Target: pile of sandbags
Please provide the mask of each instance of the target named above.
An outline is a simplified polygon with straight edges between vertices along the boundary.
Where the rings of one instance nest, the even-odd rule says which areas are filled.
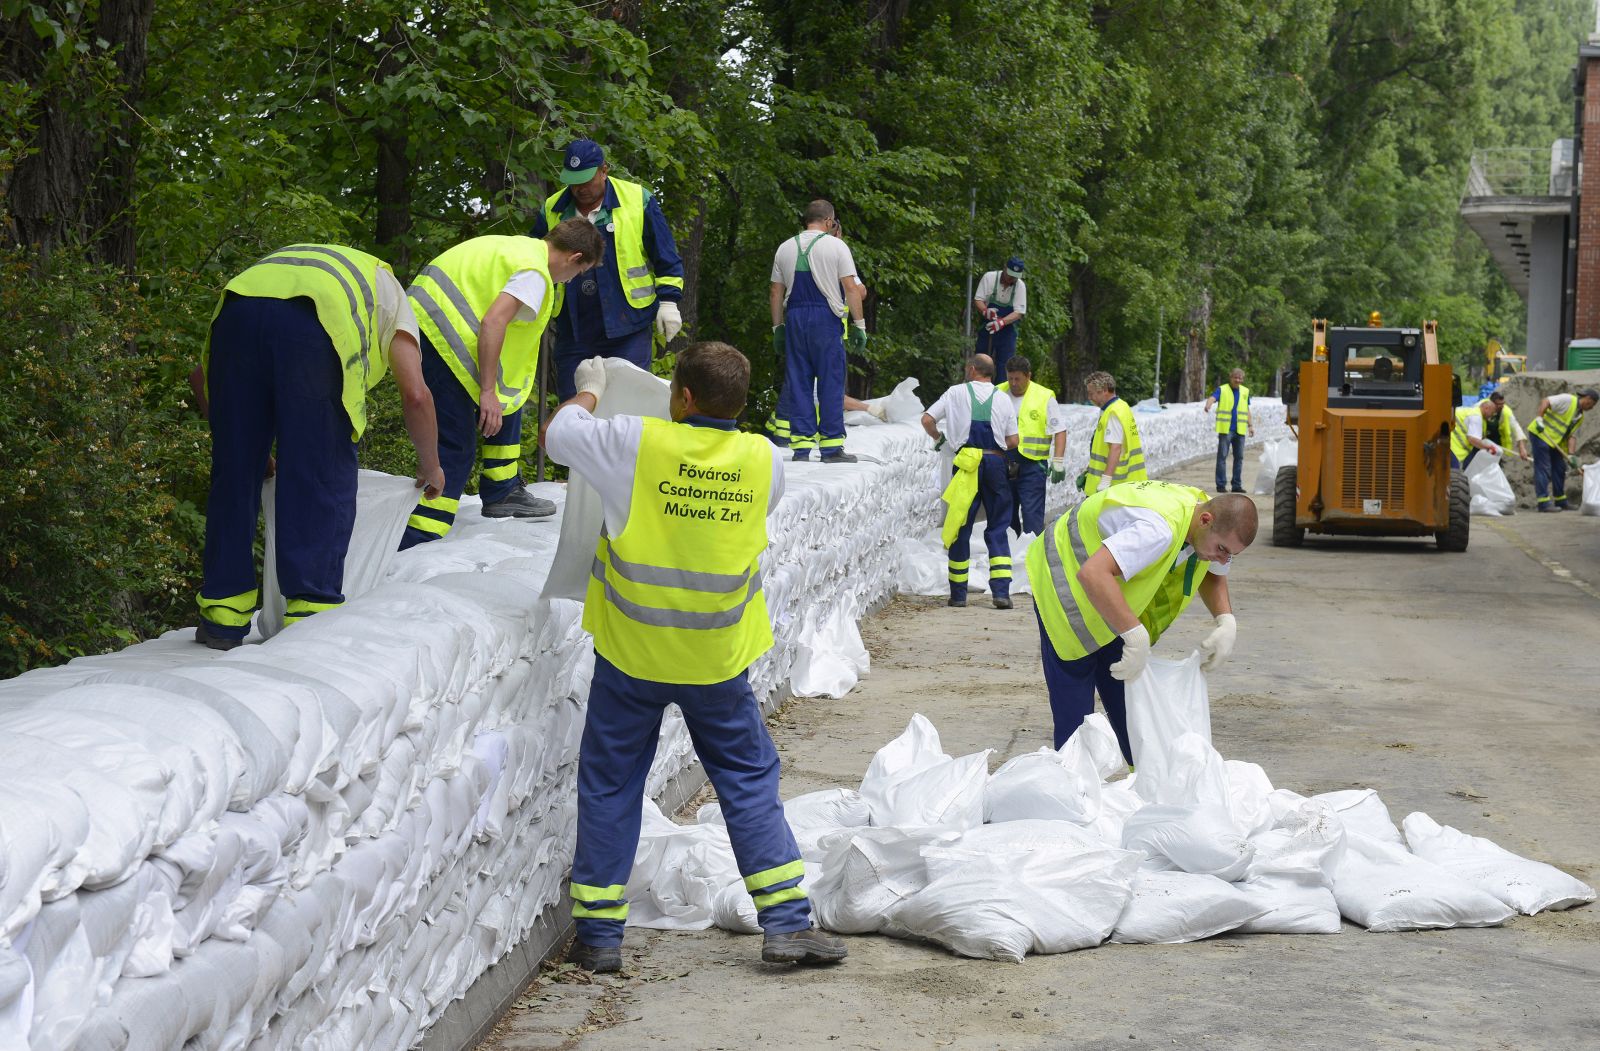
[[[1183,661],[1157,660],[1129,689],[1130,731],[1138,773],[1108,781],[1127,769],[1105,716],[1096,713],[1059,749],[1018,756],[988,774],[988,751],[955,758],[943,753],[937,730],[920,714],[873,758],[858,791],[835,789],[786,803],[806,863],[808,892],[821,925],[843,933],[875,932],[936,942],[961,955],[1017,961],[1025,955],[1089,948],[1105,942],[1176,944],[1228,932],[1335,934],[1346,920],[1373,931],[1489,926],[1526,914],[1594,901],[1594,889],[1552,866],[1521,858],[1486,840],[1411,814],[1400,831],[1375,791],[1354,789],[1307,797],[1273,786],[1259,765],[1221,758],[1211,743],[1208,697],[1197,655]],[[749,904],[734,908],[743,890],[719,811],[705,808],[697,825],[680,826],[654,812],[629,890],[635,926],[690,926],[756,931]]]

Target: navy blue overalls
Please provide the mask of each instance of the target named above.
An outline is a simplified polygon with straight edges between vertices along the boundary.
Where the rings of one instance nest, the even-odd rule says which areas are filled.
[[[966,443],[961,448],[977,448],[983,452],[978,468],[978,495],[948,552],[951,598],[965,601],[968,590],[967,576],[970,565],[970,539],[980,501],[987,519],[984,537],[990,561],[990,587],[994,598],[1008,598],[1012,572],[1007,531],[1012,515],[1012,499],[1002,450],[997,446],[990,422],[993,402],[1000,390],[997,386],[986,401],[979,402],[970,382],[966,386],[969,397],[972,418]]]
[[[995,375],[1002,383],[1006,373],[1006,364],[1015,351],[1017,341],[1016,322],[1002,327],[997,333],[991,333],[980,327],[976,340],[976,352],[990,356],[995,366]],[[994,295],[986,302],[998,311],[998,317],[1005,317],[1012,311],[1017,288],[1016,282],[1006,289],[1001,283],[1003,274],[997,280]]]
[[[789,425],[789,444],[797,460],[809,459],[811,447],[818,446],[823,460],[842,454],[845,436],[843,413],[846,360],[841,319],[811,276],[808,254],[827,233],[816,230],[814,239],[802,245],[800,234],[795,237],[797,256],[785,311],[786,368],[778,412]]]

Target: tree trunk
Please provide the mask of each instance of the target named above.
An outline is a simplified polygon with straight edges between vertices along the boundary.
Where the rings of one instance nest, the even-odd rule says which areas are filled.
[[[1071,267],[1071,310],[1072,326],[1068,334],[1052,346],[1059,384],[1058,397],[1068,400],[1076,400],[1088,375],[1100,368],[1100,323],[1099,282],[1091,264],[1079,263]]]
[[[377,159],[374,191],[377,207],[374,243],[398,273],[408,273],[410,269],[410,245],[406,237],[412,226],[408,128],[403,123],[399,128],[376,131]],[[386,50],[378,65],[377,76],[380,81],[394,78],[403,72],[405,57],[405,43],[398,28],[392,27],[384,32],[383,41]],[[397,115],[404,119],[406,115],[403,111]]]
[[[1198,300],[1187,315],[1188,332],[1185,357],[1178,400],[1182,402],[1203,401],[1207,388],[1207,346],[1212,308],[1212,297],[1208,287],[1202,286]]]
[[[700,305],[700,273],[704,250],[706,219],[708,204],[703,194],[695,197],[693,201],[693,212],[688,236],[678,242],[684,273],[684,290],[680,306],[683,323],[683,337],[698,338]]]
[[[100,260],[130,272],[134,269],[136,252],[136,225],[133,207],[137,173],[137,163],[144,122],[138,112],[148,65],[148,35],[153,16],[154,0],[101,0],[98,35],[113,44],[122,92],[121,103],[112,113],[96,171],[88,219],[96,236],[95,253]]]

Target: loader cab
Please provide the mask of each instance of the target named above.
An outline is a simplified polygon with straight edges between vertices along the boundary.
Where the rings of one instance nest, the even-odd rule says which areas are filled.
[[[1328,359],[1331,368],[1327,407],[1346,409],[1421,409],[1423,405],[1423,383],[1424,347],[1421,329],[1338,328],[1328,330]]]

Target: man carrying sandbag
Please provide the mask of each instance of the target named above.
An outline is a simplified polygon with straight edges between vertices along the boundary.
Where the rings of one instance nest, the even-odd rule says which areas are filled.
[[[1208,500],[1202,490],[1175,483],[1150,480],[1116,485],[1094,494],[1060,518],[1030,545],[1026,558],[1040,628],[1042,661],[1054,722],[1054,745],[1059,748],[1093,710],[1096,688],[1126,759],[1132,764],[1123,685],[1144,673],[1152,646],[1198,593],[1217,623],[1202,643],[1207,671],[1213,670],[1230,656],[1237,633],[1226,580],[1231,559],[1254,541],[1258,515],[1252,499],[1242,494],[1223,494]]]
[[[584,605],[583,627],[594,635],[595,661],[580,752],[577,840],[570,887],[578,935],[569,958],[584,970],[617,972],[628,906],[624,893],[637,851],[644,791],[666,707],[678,704],[695,748],[722,805],[733,850],[765,935],[761,959],[774,963],[827,964],[846,958],[842,940],[812,927],[809,901],[801,883],[806,870],[779,796],[779,760],[747,678],[747,668],[773,645],[758,559],[768,541],[766,521],[783,491],[783,451],[736,426],[749,392],[750,362],[725,343],[694,343],[679,353],[671,390],[671,421],[624,415],[601,421],[592,415],[607,384],[603,358],[588,358],[575,369],[576,396],[558,408],[541,439],[552,458],[583,477],[599,493],[605,514]]]
[[[1017,448],[1019,441],[1017,420],[1011,401],[994,386],[994,364],[986,354],[976,354],[967,360],[965,382],[950,387],[921,418],[922,426],[939,448],[947,438],[957,446],[953,477],[943,496],[948,507],[941,539],[948,552],[949,606],[964,607],[967,603],[971,535],[980,501],[988,518],[984,535],[990,562],[990,585],[995,609],[1010,609],[1011,559],[1007,531],[1012,515],[1012,501],[1006,466],[1006,452]]]

